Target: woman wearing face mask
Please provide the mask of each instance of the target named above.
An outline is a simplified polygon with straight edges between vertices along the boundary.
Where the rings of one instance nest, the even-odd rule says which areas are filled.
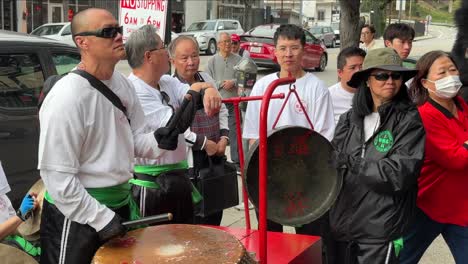
[[[453,60],[447,53],[440,51],[432,51],[422,56],[415,67],[419,71],[414,79],[410,91],[415,101],[419,106],[419,110],[426,132],[426,147],[424,164],[418,182],[417,210],[413,226],[404,237],[404,245],[401,257],[401,263],[417,263],[425,251],[436,237],[441,233],[451,251],[456,263],[467,263],[468,259],[468,121],[468,105],[457,94],[462,84],[459,79],[459,73]]]

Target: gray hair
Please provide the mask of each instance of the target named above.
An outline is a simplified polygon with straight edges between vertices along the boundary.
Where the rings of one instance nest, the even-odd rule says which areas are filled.
[[[225,35],[229,38],[232,36],[227,32],[221,32],[219,35],[219,39],[221,39],[221,36]],[[219,43],[219,40],[218,41]]]
[[[195,38],[191,37],[192,36],[181,35],[176,38],[170,43],[168,48],[170,57],[173,58],[175,57],[175,51],[179,43],[185,40],[187,40],[192,41],[196,48],[197,52],[199,52],[199,47],[198,43]]]
[[[144,55],[146,51],[157,48],[161,40],[158,36],[156,32],[156,28],[152,25],[144,25],[137,30],[131,33],[131,34],[127,40],[125,47],[127,58],[129,64],[132,69],[138,68],[142,66],[144,61]]]

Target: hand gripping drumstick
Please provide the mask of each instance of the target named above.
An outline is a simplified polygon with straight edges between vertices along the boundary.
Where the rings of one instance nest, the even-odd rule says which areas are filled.
[[[148,224],[152,224],[162,222],[169,221],[173,219],[173,215],[170,213],[165,213],[167,214],[162,214],[151,216],[141,218],[141,219],[123,222],[122,225],[126,227],[127,228],[133,228],[139,226]]]

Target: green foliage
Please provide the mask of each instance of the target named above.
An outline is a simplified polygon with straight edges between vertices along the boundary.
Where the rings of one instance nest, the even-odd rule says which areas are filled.
[[[432,15],[432,22],[446,23],[453,24],[453,15],[456,9],[454,5],[453,13],[448,13],[448,4],[440,4],[436,6],[430,5],[429,3],[420,0],[417,5],[413,5],[413,9],[412,12],[411,17],[415,19],[419,18],[420,19],[424,19],[428,15]]]

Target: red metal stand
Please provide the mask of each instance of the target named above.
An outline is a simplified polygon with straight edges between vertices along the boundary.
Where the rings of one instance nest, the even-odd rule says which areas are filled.
[[[264,98],[261,105],[260,112],[259,144],[259,228],[260,236],[259,245],[260,255],[259,257],[260,263],[267,263],[267,187],[267,146],[268,110],[270,101],[273,93],[276,88],[281,85],[290,84],[295,82],[295,78],[288,77],[275,80],[268,87],[264,94]]]
[[[223,103],[230,103],[234,105],[234,109],[236,121],[237,140],[238,144],[238,150],[240,165],[242,184],[241,182],[242,187],[242,191],[245,217],[246,221],[246,227],[249,231],[251,229],[249,209],[248,202],[248,197],[246,189],[244,185],[244,155],[242,141],[241,118],[240,119],[239,103],[241,102],[248,101],[261,100],[264,98],[261,96],[252,96],[250,97],[237,97],[225,99],[222,100]],[[270,97],[274,99],[279,98],[284,98],[284,94],[279,94]]]
[[[274,90],[281,85],[291,84],[295,82],[295,78],[289,77],[275,80],[268,86],[263,96],[241,97],[230,98],[221,100],[225,103],[233,103],[235,112],[238,148],[240,162],[242,182],[242,189],[244,201],[244,209],[246,221],[246,230],[216,226],[212,227],[226,231],[237,237],[249,251],[253,251],[257,253],[259,258],[259,263],[266,264],[269,260],[275,263],[310,263],[311,260],[318,261],[315,263],[321,263],[321,244],[320,237],[292,234],[287,234],[275,232],[267,232],[267,146],[268,112],[269,104],[271,99],[285,98],[284,93],[273,95]],[[241,130],[241,122],[239,108],[239,103],[245,101],[252,101],[255,100],[262,100],[260,111],[259,144],[259,230],[251,230],[248,203],[248,197],[246,189],[244,185],[244,160]],[[298,100],[312,128],[314,128],[300,100]],[[292,92],[299,99],[298,95],[294,88],[290,89],[288,99]],[[271,243],[270,249],[267,245],[269,239]],[[280,115],[284,106],[283,104]]]

